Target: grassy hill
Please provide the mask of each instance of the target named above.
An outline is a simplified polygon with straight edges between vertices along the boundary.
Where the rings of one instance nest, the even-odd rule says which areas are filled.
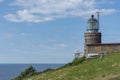
[[[56,70],[49,70],[42,73],[39,73],[30,77],[23,79],[26,80],[120,80],[120,53],[113,53],[115,54],[110,54],[102,58],[98,58],[90,60],[85,60],[84,62],[78,59],[73,61],[72,63],[68,64],[67,65]],[[79,64],[77,63],[80,62]]]

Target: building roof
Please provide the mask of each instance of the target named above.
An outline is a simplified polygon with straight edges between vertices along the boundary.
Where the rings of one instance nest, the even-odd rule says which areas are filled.
[[[90,22],[98,22],[97,19],[94,18],[94,15],[91,15],[91,18],[87,21]]]
[[[95,44],[87,44],[87,46],[94,46],[107,45],[120,45],[120,43],[97,43]]]

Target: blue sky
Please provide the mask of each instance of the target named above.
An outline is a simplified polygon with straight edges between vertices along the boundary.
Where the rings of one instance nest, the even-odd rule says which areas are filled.
[[[100,32],[102,32],[102,42],[120,42],[120,9],[119,0],[99,0],[101,1],[95,0],[0,0],[0,63],[67,63],[72,61],[74,57],[74,52],[77,50],[83,51],[84,43],[84,32],[86,31],[87,21],[91,15],[91,14],[95,14],[96,16],[95,12],[98,11],[102,12],[100,15]]]

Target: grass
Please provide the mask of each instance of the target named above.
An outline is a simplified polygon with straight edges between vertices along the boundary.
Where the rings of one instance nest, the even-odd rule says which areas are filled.
[[[42,73],[37,74],[33,76],[23,79],[26,80],[120,80],[120,53],[113,53],[115,54],[110,54],[102,58],[98,58],[96,59],[83,61],[78,64],[78,62],[79,60],[76,61],[77,63],[76,65],[70,65],[70,64],[67,66],[65,66],[56,70],[53,70],[49,71],[49,70]],[[72,62],[71,64],[73,64]]]

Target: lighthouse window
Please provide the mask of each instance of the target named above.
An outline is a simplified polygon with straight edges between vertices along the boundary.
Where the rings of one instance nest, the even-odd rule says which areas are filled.
[[[90,51],[94,51],[95,49],[95,47],[94,46],[90,46],[89,49]]]

